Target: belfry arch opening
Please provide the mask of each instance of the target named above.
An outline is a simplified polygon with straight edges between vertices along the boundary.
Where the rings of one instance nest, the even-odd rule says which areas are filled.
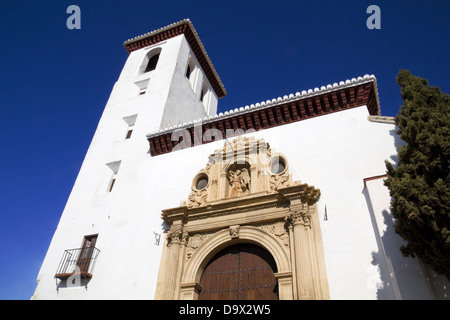
[[[147,73],[156,69],[162,49],[160,48],[161,47],[150,50],[144,57],[142,63],[140,67],[139,72],[140,74],[145,73]]]

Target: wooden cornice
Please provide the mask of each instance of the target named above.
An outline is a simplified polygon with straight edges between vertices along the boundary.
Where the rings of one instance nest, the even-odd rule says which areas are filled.
[[[241,129],[245,132],[250,129],[258,131],[292,123],[324,115],[365,105],[368,109],[370,115],[379,115],[379,108],[374,80],[351,86],[338,88],[335,90],[330,90],[319,94],[269,105],[262,108],[250,109],[245,112],[239,112],[230,116],[225,116],[216,118],[200,123],[150,136],[148,138],[151,156],[155,156],[171,152],[179,143],[183,143],[183,148],[216,141],[217,137],[203,139],[205,132],[209,129],[215,129],[220,131],[223,138],[231,138],[227,129],[232,129],[234,133],[237,129]],[[176,141],[172,141],[172,132],[177,131],[183,134],[176,134]],[[239,135],[238,131],[235,136]],[[175,149],[183,149],[179,147]]]

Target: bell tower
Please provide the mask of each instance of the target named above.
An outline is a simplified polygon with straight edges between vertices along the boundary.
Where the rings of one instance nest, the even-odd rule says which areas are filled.
[[[32,299],[52,299],[56,298],[85,299],[104,297],[151,298],[155,291],[156,277],[151,274],[157,270],[161,247],[153,242],[155,235],[164,232],[158,210],[151,209],[158,200],[170,201],[170,191],[158,186],[165,195],[151,197],[162,168],[171,162],[158,163],[150,154],[146,135],[150,132],[181,125],[216,114],[218,100],[226,95],[226,91],[209,58],[191,22],[187,19],[126,41],[124,46],[129,55],[119,77],[112,90],[56,230],[37,278],[38,285]],[[90,286],[88,291],[82,288]]]
[[[121,110],[132,109],[146,117],[146,130],[154,131],[179,125],[216,114],[218,100],[226,95],[226,91],[199,38],[191,22],[187,19],[129,40],[124,43],[129,56],[113,90],[108,105],[120,105]]]

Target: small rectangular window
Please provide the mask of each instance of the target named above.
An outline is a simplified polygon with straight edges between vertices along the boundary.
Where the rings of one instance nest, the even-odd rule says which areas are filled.
[[[201,91],[200,98],[200,100],[203,102],[205,96],[205,92],[203,88]]]
[[[144,95],[146,92],[148,87],[149,81],[150,79],[148,78],[146,79],[135,82],[135,85],[138,87],[139,91],[139,95]]]
[[[189,83],[193,91],[195,92],[196,82],[196,80],[198,72],[198,68],[195,63],[191,56],[189,57],[186,68],[185,76]]]

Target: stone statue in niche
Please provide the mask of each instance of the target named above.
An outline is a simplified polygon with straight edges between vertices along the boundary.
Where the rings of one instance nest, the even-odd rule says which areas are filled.
[[[230,196],[232,197],[236,196],[247,195],[250,191],[250,184],[251,180],[249,172],[247,168],[240,168],[242,169],[230,170],[228,172],[228,180],[230,184],[231,188]]]

